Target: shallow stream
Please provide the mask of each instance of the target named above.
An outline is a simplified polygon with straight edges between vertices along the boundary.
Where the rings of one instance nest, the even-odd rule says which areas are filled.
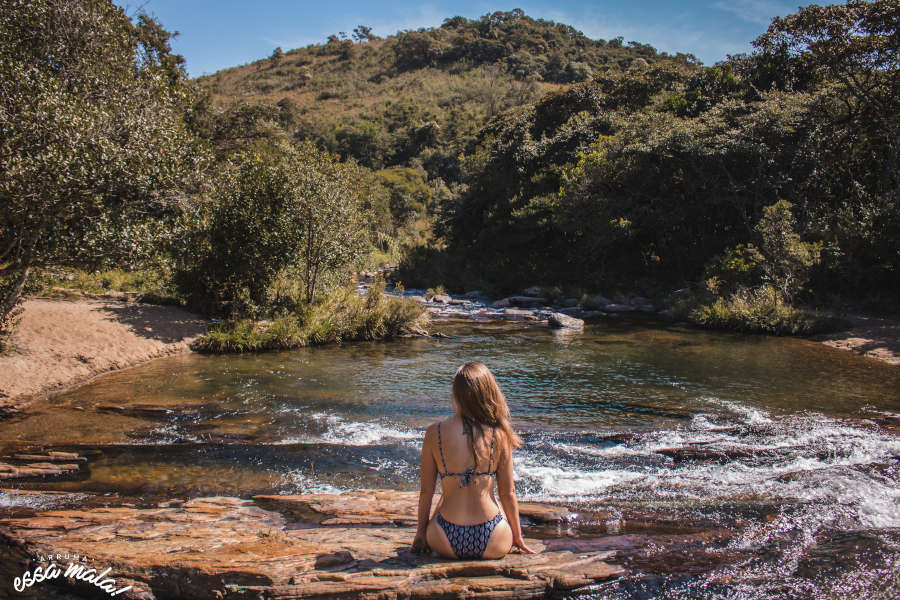
[[[718,598],[891,598],[900,596],[900,436],[877,422],[887,413],[900,413],[900,369],[809,341],[696,331],[642,321],[608,320],[576,333],[523,323],[461,320],[441,321],[434,326],[450,339],[420,338],[244,356],[179,355],[111,375],[48,402],[17,421],[0,422],[0,444],[6,452],[33,447],[78,451],[89,458],[89,468],[77,479],[24,482],[20,487],[124,495],[139,503],[187,496],[323,492],[375,487],[416,489],[421,434],[426,425],[451,413],[449,386],[455,369],[466,360],[482,360],[496,373],[526,445],[516,455],[517,489],[521,499],[565,502],[580,508],[585,516],[567,528],[535,528],[534,534],[556,542],[621,549],[631,576],[581,593],[580,597],[628,598],[683,597]]]

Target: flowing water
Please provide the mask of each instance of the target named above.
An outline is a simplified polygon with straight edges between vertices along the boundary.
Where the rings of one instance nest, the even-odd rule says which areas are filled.
[[[245,356],[176,356],[108,376],[51,401],[22,420],[0,424],[0,442],[7,450],[35,445],[80,451],[89,457],[89,473],[70,481],[34,481],[21,487],[117,494],[143,501],[198,495],[325,492],[374,487],[416,489],[421,434],[428,424],[452,412],[449,387],[455,369],[466,360],[481,360],[495,372],[526,445],[515,454],[519,499],[561,501],[579,508],[582,516],[567,527],[533,528],[547,543],[618,549],[631,575],[621,580],[579,592],[581,598],[791,598],[900,597],[900,436],[876,423],[887,413],[900,412],[900,369],[807,341],[706,332],[618,319],[588,326],[582,334],[532,325],[497,321],[447,320],[435,326],[450,339],[421,338]]]

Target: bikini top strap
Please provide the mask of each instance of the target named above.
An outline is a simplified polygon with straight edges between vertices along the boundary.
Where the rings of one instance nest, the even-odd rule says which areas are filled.
[[[448,471],[442,449],[442,443],[441,434],[440,423],[437,423],[437,430],[439,451],[441,459],[442,464],[444,469],[444,475],[448,475]]]

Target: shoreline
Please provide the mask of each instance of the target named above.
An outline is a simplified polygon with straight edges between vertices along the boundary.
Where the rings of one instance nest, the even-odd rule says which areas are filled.
[[[78,387],[106,374],[138,366],[162,357],[189,351],[191,342],[206,329],[209,321],[180,307],[144,304],[113,298],[48,299],[44,298],[31,298],[23,302],[23,314],[9,341],[12,350],[0,355],[0,412],[14,412],[32,403]]]
[[[207,319],[176,306],[143,304],[116,296],[70,299],[30,298],[23,303],[24,310],[19,325],[10,340],[12,350],[0,356],[0,412],[13,412],[33,402],[75,389],[104,375],[142,365],[158,358],[191,351],[190,344],[210,324]],[[806,339],[900,367],[900,321],[870,316],[852,316],[853,328],[844,332],[814,336]],[[453,297],[454,303],[425,301],[425,305],[438,319],[449,316],[443,312],[450,308],[462,309],[462,301]],[[499,318],[540,322],[525,316],[520,308],[501,308],[510,313]],[[460,310],[456,317],[465,316],[465,310]]]

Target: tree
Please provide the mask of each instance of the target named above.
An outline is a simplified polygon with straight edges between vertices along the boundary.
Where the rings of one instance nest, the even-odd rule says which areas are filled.
[[[761,54],[775,56],[785,53],[799,62],[801,70],[820,72],[844,86],[849,115],[869,135],[881,141],[884,147],[881,169],[881,191],[884,196],[897,200],[897,162],[900,151],[900,35],[900,4],[895,0],[850,0],[844,5],[810,5],[787,17],[775,18],[766,33],[755,40],[754,45]]]
[[[142,250],[159,227],[146,218],[173,212],[184,197],[182,192],[201,160],[196,142],[186,129],[178,104],[186,104],[191,91],[179,75],[179,61],[168,54],[167,39],[149,17],[141,16],[141,26],[135,27],[123,11],[108,0],[0,0],[0,199],[0,326],[7,325],[33,268],[48,265],[91,265]]]
[[[281,47],[277,46],[270,57],[270,65],[273,67],[277,66],[282,61],[284,57],[284,53]]]
[[[306,144],[299,151],[289,146],[263,145],[234,155],[217,185],[218,192],[206,207],[202,220],[193,232],[176,273],[176,282],[192,307],[207,313],[224,313],[234,317],[259,316],[259,311],[272,306],[271,290],[276,279],[283,274],[297,274],[302,282],[305,302],[312,302],[323,277],[336,272],[360,256],[367,243],[366,226],[370,212],[364,208],[360,182],[364,177],[361,168],[351,163],[340,163],[335,156]]]
[[[340,270],[360,257],[366,246],[366,224],[370,217],[369,212],[364,209],[359,182],[363,177],[361,168],[352,163],[339,163],[334,156],[307,145],[302,150],[296,181],[298,200],[297,208],[304,224],[300,250],[307,303],[312,303],[323,275]]]
[[[760,248],[762,258],[759,262],[764,281],[775,288],[778,294],[788,305],[792,305],[796,295],[807,281],[809,269],[820,261],[821,243],[802,242],[795,230],[795,222],[791,211],[792,203],[782,200],[763,209],[763,215],[754,230],[760,235]]]
[[[374,41],[380,39],[378,36],[372,33],[372,28],[364,25],[359,25],[355,28],[354,28],[352,36],[355,41],[359,42]]]

